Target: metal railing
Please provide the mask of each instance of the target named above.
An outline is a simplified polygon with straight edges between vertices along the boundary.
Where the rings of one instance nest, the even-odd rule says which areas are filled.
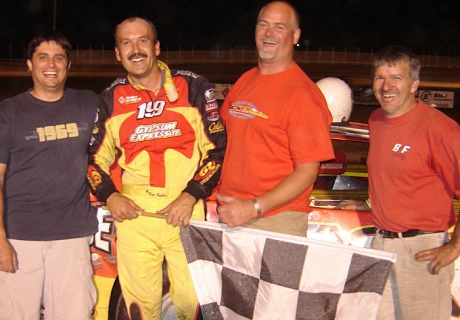
[[[257,52],[254,50],[248,50],[244,49],[216,50],[177,50],[173,51],[163,50],[159,58],[163,61],[170,64],[191,63],[257,63]],[[295,50],[294,59],[299,63],[338,64],[363,65],[370,65],[374,56],[373,52],[326,51]],[[116,62],[114,50],[100,50],[88,49],[84,50],[74,49],[72,60],[74,64],[112,64]],[[423,67],[431,67],[454,68],[460,68],[460,57],[456,57],[432,55],[424,55],[419,55]],[[25,47],[9,49],[10,54],[5,57],[1,53],[1,46],[0,48],[0,59],[4,61],[21,60],[25,60]],[[17,52],[22,48],[23,51],[22,58],[16,58],[21,55]]]
[[[254,50],[239,49],[235,50],[230,50],[215,50],[211,51],[203,50],[171,51],[163,51],[160,56],[160,59],[167,63],[257,63],[257,52]],[[306,51],[294,51],[294,59],[299,63],[338,64],[367,65],[371,65],[375,53],[362,52],[314,51],[304,50]],[[115,60],[115,55],[113,51],[109,50],[76,50],[75,57],[77,62],[88,63],[113,63]],[[423,66],[429,67],[460,68],[460,57],[421,55],[419,57]]]

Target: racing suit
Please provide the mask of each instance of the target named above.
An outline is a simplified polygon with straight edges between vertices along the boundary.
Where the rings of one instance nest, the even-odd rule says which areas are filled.
[[[204,77],[185,70],[170,71],[166,64],[157,61],[163,76],[162,89],[156,94],[132,82],[129,77],[117,79],[112,85],[101,93],[101,104],[90,147],[88,177],[93,193],[103,202],[118,189],[113,181],[118,177],[111,177],[110,167],[115,163],[121,167],[121,194],[131,199],[147,212],[155,212],[164,208],[183,192],[189,193],[198,200],[194,207],[191,219],[205,219],[204,198],[211,194],[213,187],[218,183],[226,144],[226,136],[211,85]],[[141,216],[135,219],[116,222],[117,236],[117,255],[119,279],[128,311],[133,319],[137,313],[142,313],[142,319],[159,319],[161,311],[162,291],[162,264],[166,258],[170,284],[170,294],[180,319],[193,319],[198,303],[179,235],[180,227],[167,224],[165,219]]]

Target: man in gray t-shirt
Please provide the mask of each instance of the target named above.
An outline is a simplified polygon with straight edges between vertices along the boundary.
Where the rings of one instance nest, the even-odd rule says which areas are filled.
[[[35,37],[28,46],[27,64],[35,86],[26,92],[0,102],[0,307],[1,319],[38,319],[43,304],[46,319],[89,319],[97,296],[93,282],[89,246],[90,237],[97,231],[96,213],[90,203],[86,179],[87,151],[97,111],[98,96],[92,92],[64,88],[70,64],[71,47],[66,38],[55,30]]]

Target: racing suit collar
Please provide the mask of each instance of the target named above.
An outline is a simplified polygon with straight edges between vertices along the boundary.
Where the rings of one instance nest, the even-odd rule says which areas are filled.
[[[157,64],[160,69],[161,70],[163,79],[162,80],[162,86],[164,87],[169,101],[172,102],[177,101],[178,97],[177,89],[173,81],[170,69],[169,68],[164,62],[157,60]],[[137,90],[145,90],[145,87],[141,85],[134,82],[128,74],[127,78],[131,85]]]

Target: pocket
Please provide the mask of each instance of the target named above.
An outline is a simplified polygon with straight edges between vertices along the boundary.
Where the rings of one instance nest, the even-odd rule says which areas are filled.
[[[446,237],[445,233],[433,233],[431,234],[426,234],[413,237],[409,238],[405,238],[406,240],[406,244],[411,255],[414,255],[419,252],[425,250],[441,247],[445,242]]]
[[[74,279],[76,287],[82,285],[82,289],[86,291],[88,296],[91,300],[92,305],[94,305],[96,301],[97,294],[96,289],[93,278],[94,271],[92,266],[89,245],[88,246],[85,253],[79,252],[79,258],[76,262],[76,266],[74,269],[75,279]],[[90,241],[85,238],[84,240],[85,242]],[[80,283],[80,285],[77,284]]]
[[[97,295],[96,287],[95,286],[93,276],[94,272],[93,271],[92,265],[90,262],[82,260],[80,260],[81,265],[80,270],[80,275],[84,284],[85,288],[87,291],[89,298],[90,296],[92,307],[96,303]]]

